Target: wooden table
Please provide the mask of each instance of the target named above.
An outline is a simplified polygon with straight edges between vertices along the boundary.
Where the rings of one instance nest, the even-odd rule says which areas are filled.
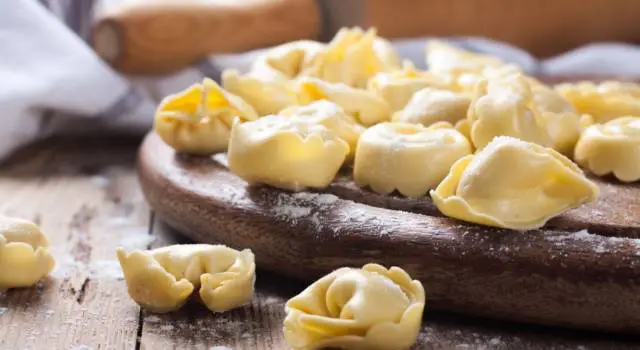
[[[237,349],[286,349],[281,331],[285,301],[307,285],[259,269],[255,296],[251,305],[223,314],[211,314],[203,306],[189,304],[179,312],[163,315],[155,315],[141,310],[128,296],[115,254],[115,247],[140,248],[157,247],[185,240],[155,218],[148,208],[138,186],[134,166],[138,139],[120,138],[98,139],[69,138],[46,140],[20,151],[0,167],[0,213],[28,218],[38,223],[49,237],[58,266],[52,275],[32,289],[12,290],[0,295],[0,349],[209,349],[216,346]],[[640,349],[640,339],[617,335],[607,335],[555,329],[472,318],[463,315],[430,312],[427,298],[427,310],[416,349]]]

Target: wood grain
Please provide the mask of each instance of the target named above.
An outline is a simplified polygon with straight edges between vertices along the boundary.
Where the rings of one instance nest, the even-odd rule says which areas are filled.
[[[572,228],[570,217],[564,223],[563,230],[549,229],[523,233],[471,225],[447,218],[376,207],[374,195],[347,187],[336,197],[313,200],[313,193],[293,194],[266,187],[250,187],[226,169],[223,157],[193,157],[177,155],[152,132],[141,146],[138,169],[144,194],[158,215],[196,241],[223,243],[238,249],[248,247],[254,251],[258,266],[289,276],[309,280],[342,266],[359,266],[372,261],[387,265],[401,266],[426,285],[431,308],[460,311],[469,314],[552,325],[640,334],[640,240],[592,234],[587,239],[574,231],[605,225],[593,213],[596,209],[605,213],[609,201],[626,198],[633,209],[637,204],[637,193],[624,195],[622,191],[606,191],[587,220]],[[628,219],[637,224],[639,212],[629,211],[611,227],[628,225]]]
[[[63,274],[57,274],[34,289],[17,290],[0,296],[0,350],[27,349],[207,349],[213,346],[226,346],[236,349],[286,349],[281,332],[285,301],[307,286],[304,282],[259,270],[256,295],[251,305],[230,313],[215,315],[192,303],[179,313],[161,316],[142,312],[126,295],[124,281],[114,281],[105,274],[93,275],[82,302],[67,288],[55,288],[64,284],[68,286]],[[119,239],[108,242],[98,236],[114,237],[112,217],[121,218],[134,207],[134,211],[144,217],[138,186],[130,181],[137,141],[116,139],[92,140],[82,138],[46,140],[19,153],[0,167],[0,193],[3,199],[1,211],[16,214],[22,214],[46,225],[47,233],[55,235],[54,247],[57,251],[71,255],[67,238],[50,230],[59,227],[61,231],[69,231],[67,225],[80,205],[73,204],[81,191],[91,191],[100,202],[95,202],[97,215],[91,220],[88,243],[96,251],[120,244]],[[631,338],[503,322],[433,311],[428,304],[421,333],[414,349],[638,349],[640,342]],[[156,218],[149,228],[155,239],[154,246],[187,241]],[[143,217],[131,221],[146,228]],[[134,236],[136,229],[123,231]],[[83,204],[88,195],[78,197]],[[121,224],[132,222],[118,219]],[[96,189],[88,187],[87,183],[95,185]],[[91,300],[91,308],[84,305]],[[100,311],[100,316],[89,314]],[[71,209],[61,209],[68,204]]]
[[[640,14],[640,3],[636,1],[584,0],[567,0],[563,1],[547,0],[528,1],[492,0],[402,0],[398,1],[380,0],[365,0],[363,19],[365,26],[376,26],[381,36],[394,37],[431,36],[468,36],[487,37],[514,45],[530,52],[535,56],[546,57],[558,54],[585,44],[602,41],[625,42],[640,42],[640,29],[637,25],[637,19]]]
[[[121,4],[107,12],[96,24],[93,34],[93,45],[97,53],[108,62],[121,71],[134,74],[164,74],[180,69],[210,54],[234,52],[264,47],[298,39],[316,39],[320,30],[318,9],[314,0],[255,0],[236,2],[219,0],[211,1],[169,1],[156,2],[137,2]]]
[[[285,277],[260,269],[257,273],[256,293],[251,304],[241,309],[222,314],[212,314],[199,305],[192,303],[176,313],[165,315],[155,315],[144,312],[144,324],[141,340],[141,349],[207,349],[214,346],[225,346],[235,349],[288,349],[281,332],[282,323],[285,317],[284,306],[287,300],[304,289],[307,284],[299,280]],[[412,349],[524,349],[528,350],[541,349],[632,349],[637,347],[640,343],[628,337],[603,335],[591,332],[572,331],[497,321],[471,317],[467,315],[435,311],[427,307],[422,328],[416,344]],[[156,239],[153,245],[186,244],[192,242],[156,217],[152,231]]]
[[[119,278],[114,248],[127,239],[126,234],[145,232],[148,220],[148,209],[137,186],[131,166],[131,147],[112,144],[108,147],[95,148],[84,143],[82,147],[75,146],[75,151],[62,145],[29,150],[18,155],[0,171],[0,212],[33,220],[39,224],[50,239],[52,251],[57,261],[57,267],[51,276],[34,288],[9,290],[6,294],[0,295],[0,328],[0,349],[70,349],[83,345],[114,349],[135,348],[139,313],[137,306],[128,299],[124,285]],[[86,165],[95,165],[100,158],[103,164],[87,173]],[[90,161],[82,162],[77,149],[85,151],[83,158]],[[103,162],[108,159],[116,162]]]

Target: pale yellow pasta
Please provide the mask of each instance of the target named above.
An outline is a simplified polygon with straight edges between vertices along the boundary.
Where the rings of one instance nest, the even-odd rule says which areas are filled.
[[[208,154],[226,150],[229,138],[231,126],[236,118],[242,121],[253,120],[258,117],[254,109],[241,98],[224,90],[212,80],[205,78],[202,84],[195,84],[180,93],[166,97],[159,106],[154,119],[154,129],[162,140],[177,151],[198,154]]]
[[[230,170],[250,184],[266,184],[279,188],[298,191],[308,187],[317,188],[323,188],[329,185],[344,162],[350,150],[349,144],[325,126],[302,121],[297,119],[281,115],[263,117],[251,122],[234,124],[231,134],[228,152]]]
[[[251,67],[250,75],[264,81],[286,81],[295,78],[305,66],[309,65],[313,58],[325,48],[325,44],[309,40],[299,40],[280,45],[267,50],[256,58]]]
[[[408,349],[415,343],[420,329],[425,303],[425,293],[421,282],[412,279],[405,271],[397,267],[386,268],[377,264],[366,264],[361,269],[353,268],[341,268],[323,277],[286,303],[286,317],[284,321],[284,336],[289,346],[296,350],[329,348],[385,350]]]
[[[342,28],[335,36],[330,43],[303,68],[299,75],[316,77],[329,82],[341,83],[358,88],[365,88],[369,78],[378,73],[399,68],[400,60],[390,44],[383,39],[378,38],[375,29],[370,29],[365,32],[359,28]]]
[[[499,81],[503,82],[511,80],[528,85],[532,98],[529,103],[529,107],[530,111],[538,116],[536,119],[544,128],[548,136],[548,144],[544,144],[551,147],[565,155],[570,156],[583,128],[583,124],[588,122],[588,117],[579,115],[570,103],[554,90],[550,87],[544,84],[532,77],[524,75],[518,67],[507,65],[506,66],[490,67],[486,68],[482,75],[490,81]]]
[[[320,100],[328,100],[342,107],[347,114],[355,118],[358,123],[366,126],[370,126],[383,121],[388,121],[390,117],[390,110],[389,106],[385,100],[370,91],[350,87],[344,84],[329,83],[315,78],[301,78],[297,83],[297,93],[300,104],[306,104]]]
[[[472,92],[474,87],[480,80],[492,77],[502,74],[499,70],[490,70],[493,69],[500,69],[506,65],[503,61],[493,56],[471,52],[439,40],[431,40],[427,41],[426,60],[428,70],[450,80],[454,89],[460,92]],[[510,69],[520,70],[516,65],[510,64]]]
[[[393,115],[392,121],[397,122],[413,123],[428,126],[434,123],[442,121],[454,124],[461,120],[466,118],[471,101],[471,99],[464,94],[429,87],[416,92],[411,98],[409,102],[404,108]]]
[[[255,278],[255,265],[253,253],[248,249],[239,251],[220,245],[190,244],[188,245],[175,245],[148,251],[135,250],[129,253],[120,248],[117,253],[131,298],[142,307],[154,312],[161,313],[177,310],[186,302],[195,288],[199,288],[199,297],[209,310],[216,312],[223,312],[249,303],[253,294]]]
[[[537,229],[541,227],[551,218],[585,203],[595,201],[599,194],[598,186],[586,178],[580,168],[564,156],[552,149],[514,138],[505,136],[496,138],[482,150],[474,155],[466,156],[455,163],[447,176],[436,189],[431,191],[431,196],[435,204],[442,213],[450,217],[478,224],[521,230]]]
[[[281,111],[280,115],[293,118],[298,122],[302,122],[326,127],[338,137],[346,141],[350,148],[350,158],[354,155],[358,140],[365,128],[359,124],[338,105],[332,102],[325,100],[320,100],[304,106],[291,106]]]
[[[237,70],[225,70],[222,75],[222,83],[224,88],[228,91],[242,98],[254,108],[258,115],[262,116],[272,114],[276,114],[286,107],[293,105],[297,103],[297,98],[292,81],[284,80],[269,80],[254,76],[250,73],[242,75]]]
[[[443,78],[429,72],[417,70],[410,61],[405,61],[402,70],[379,73],[370,79],[367,86],[368,90],[373,92],[382,97],[389,105],[392,112],[394,112],[404,108],[414,94],[423,88],[430,87],[445,89],[450,86],[450,82]]]
[[[531,89],[525,78],[520,75],[512,75],[504,78],[480,81],[477,85],[467,118],[469,126],[471,140],[477,149],[482,149],[497,136],[510,136],[545,146],[551,146],[553,142],[548,133],[543,120],[536,108]]]
[[[555,87],[556,91],[571,103],[579,113],[591,115],[596,123],[605,123],[613,119],[631,115],[635,116],[640,115],[640,85],[629,83],[625,83],[609,81],[599,84],[584,81],[586,82],[560,84]]]
[[[598,124],[588,127],[583,133],[576,146],[575,153],[575,159],[577,163],[588,169],[593,173],[600,176],[611,174],[623,182],[632,182],[640,180],[640,117],[622,117],[610,121],[604,124]]]
[[[388,194],[396,190],[406,197],[420,197],[425,195],[429,189],[434,188],[444,179],[453,163],[472,152],[471,146],[466,138],[447,123],[441,123],[435,124],[428,128],[418,124],[396,123],[382,123],[366,130],[362,135],[358,143],[354,166],[354,179],[357,185],[361,187],[369,186],[373,191],[382,194]]]
[[[0,291],[12,288],[21,288],[33,286],[40,280],[51,272],[55,266],[55,260],[48,250],[48,241],[45,235],[41,231],[39,227],[33,223],[22,219],[4,216],[0,216]]]

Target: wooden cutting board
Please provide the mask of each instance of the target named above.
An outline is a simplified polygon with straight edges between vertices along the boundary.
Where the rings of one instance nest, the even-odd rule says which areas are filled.
[[[256,255],[258,266],[289,276],[310,281],[341,266],[360,266],[369,262],[400,266],[424,283],[428,297],[428,307],[504,319],[567,327],[640,334],[640,185],[621,185],[612,179],[594,179],[601,188],[601,197],[597,202],[569,212],[553,220],[542,230],[523,232],[477,226],[441,216],[428,198],[418,200],[392,196],[382,196],[356,187],[346,171],[323,193],[313,192],[291,193],[268,187],[251,187],[227,169],[226,156],[200,157],[177,154],[154,133],[150,133],[142,144],[139,155],[138,172],[144,194],[157,215],[195,241],[226,244],[234,248],[251,248]]]

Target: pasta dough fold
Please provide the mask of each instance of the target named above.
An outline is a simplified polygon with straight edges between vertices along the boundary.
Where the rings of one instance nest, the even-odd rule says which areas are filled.
[[[599,194],[599,187],[586,178],[578,166],[554,150],[510,137],[497,137],[485,148],[474,155],[466,156],[455,163],[447,176],[436,189],[431,191],[431,196],[439,210],[447,216],[470,222],[491,226],[523,230],[540,228],[551,218],[567,210],[595,200]]]
[[[280,115],[292,118],[297,122],[306,123],[313,125],[321,125],[327,128],[337,136],[347,142],[350,148],[349,158],[353,156],[360,136],[365,129],[362,125],[358,124],[351,116],[347,115],[343,109],[338,105],[326,100],[321,100],[302,106],[291,106],[281,111]]]
[[[263,54],[259,55],[253,63],[250,70],[250,75],[262,81],[280,82],[289,80],[297,77],[302,70],[311,63],[315,56],[319,54],[325,47],[325,44],[309,40],[300,40],[283,44],[266,50]]]
[[[577,144],[575,151],[575,159],[577,163],[588,169],[595,174],[601,176],[612,173],[615,177],[624,182],[632,182],[640,180],[640,117],[621,117],[602,124],[592,125],[585,130]]]
[[[379,73],[368,80],[367,89],[375,93],[386,101],[389,105],[392,112],[394,112],[404,108],[414,94],[421,89],[428,87],[432,87],[442,89],[447,89],[451,83],[446,80],[432,73],[424,71],[418,71],[410,61],[405,61],[402,70]]]
[[[543,120],[535,106],[532,91],[524,76],[518,74],[505,77],[500,79],[482,80],[476,85],[476,90],[468,112],[467,121],[469,127],[471,140],[477,149],[482,149],[497,136],[510,136],[545,146],[551,146],[552,142]]]
[[[306,121],[302,118],[293,118],[281,115],[263,117],[255,121],[244,123],[235,123],[232,129],[228,153],[230,170],[250,184],[262,183],[276,187],[295,191],[299,191],[307,187],[318,188],[324,188],[331,182],[344,162],[350,150],[349,144],[325,126]]]
[[[375,193],[388,194],[395,190],[408,197],[419,197],[425,195],[429,189],[434,188],[444,179],[452,165],[459,159],[471,153],[472,149],[467,139],[447,123],[437,123],[428,128],[421,125],[402,123],[382,123],[366,130],[361,136],[356,153],[354,169],[354,179],[357,185],[361,187],[369,186]]]
[[[250,73],[242,75],[237,70],[225,70],[222,75],[222,82],[225,89],[230,92],[242,98],[254,108],[258,115],[262,116],[272,114],[276,114],[286,107],[293,105],[297,103],[297,98],[292,81],[269,80],[260,78]]]
[[[208,154],[226,150],[233,121],[236,117],[242,121],[255,120],[258,116],[254,109],[241,98],[226,91],[211,79],[205,78],[202,84],[195,84],[183,91],[165,98],[159,106],[154,119],[154,129],[164,142],[171,146],[177,151],[198,154]]]
[[[342,107],[347,114],[353,117],[361,124],[368,126],[381,122],[390,120],[390,108],[386,101],[373,93],[365,90],[353,88],[343,84],[334,84],[313,78],[301,78],[297,84],[298,99],[301,104],[306,104],[320,100],[328,100]]]
[[[625,83],[610,81],[604,82],[600,84],[584,81],[586,82],[560,84],[555,86],[555,90],[572,104],[579,113],[591,115],[596,123],[604,123],[617,118],[627,116],[640,116],[640,85],[629,83]]]
[[[400,122],[420,124],[427,126],[442,121],[454,124],[461,120],[465,119],[471,102],[470,98],[463,94],[450,91],[432,88],[427,87],[415,93],[403,109],[395,113],[391,119],[395,122]]]
[[[386,268],[377,264],[366,264],[361,269],[351,268],[341,268],[318,280],[298,295],[288,301],[285,308],[287,315],[284,322],[284,333],[287,343],[294,349],[342,348],[347,349],[375,349],[384,350],[407,349],[415,343],[420,328],[425,302],[424,288],[420,282],[412,279],[405,271],[397,267]]]
[[[177,310],[185,303],[195,288],[199,287],[199,297],[209,310],[216,312],[223,312],[249,303],[253,294],[255,278],[255,265],[253,253],[248,249],[239,251],[220,245],[191,244],[187,245],[175,245],[148,251],[135,250],[128,254],[121,248],[116,251],[127,283],[129,295],[138,304],[151,311],[161,313]]]
[[[377,37],[375,29],[370,29],[365,32],[359,28],[344,28],[339,31],[328,45],[305,66],[299,75],[316,77],[328,82],[341,83],[358,88],[365,88],[370,77],[380,72],[393,70],[400,67],[400,59],[390,43],[383,39]]]
[[[472,92],[474,87],[480,80],[489,78],[498,75],[499,71],[494,69],[501,69],[505,66],[509,66],[511,69],[520,70],[517,66],[512,64],[508,65],[498,58],[493,56],[475,53],[458,48],[455,46],[439,40],[429,40],[427,43],[426,58],[427,67],[429,71],[439,75],[448,79],[452,82],[451,88],[459,92]]]
[[[53,257],[48,250],[48,241],[38,226],[31,222],[16,218],[0,216],[0,292],[10,288],[21,288],[33,286],[40,280],[51,272],[55,266],[55,262]]]

